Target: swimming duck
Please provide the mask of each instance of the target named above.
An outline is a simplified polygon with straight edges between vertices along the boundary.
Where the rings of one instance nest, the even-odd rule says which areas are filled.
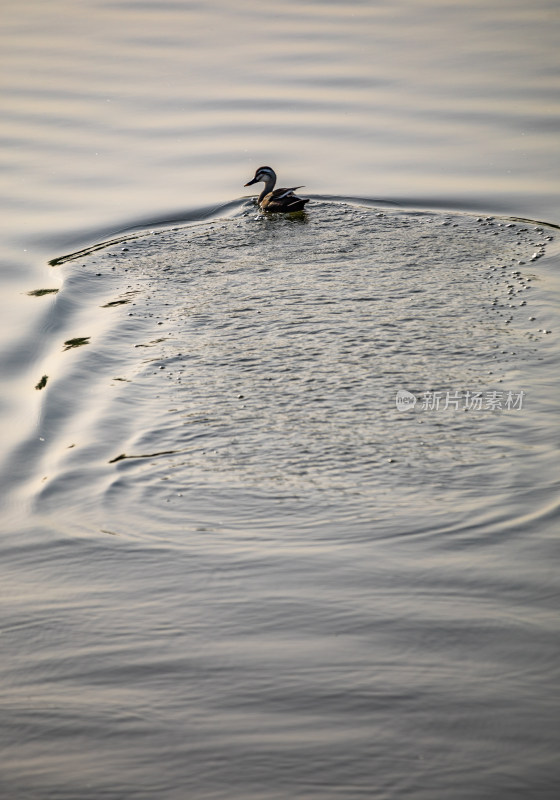
[[[300,198],[294,195],[294,191],[303,187],[281,188],[274,190],[277,177],[273,169],[267,166],[257,168],[254,178],[244,185],[247,186],[260,182],[264,182],[265,186],[258,198],[258,204],[263,211],[274,212],[282,212],[287,213],[301,211],[309,200]]]

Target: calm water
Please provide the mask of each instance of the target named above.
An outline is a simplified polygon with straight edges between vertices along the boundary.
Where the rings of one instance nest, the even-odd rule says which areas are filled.
[[[558,330],[560,241],[558,55],[560,16],[557,3],[335,2],[282,3],[90,2],[4,3],[2,163],[1,516],[0,797],[29,799],[324,798],[505,799],[555,798],[558,784]],[[262,219],[242,187],[260,163],[272,163],[284,184],[303,183],[312,199],[305,216]],[[398,391],[416,403],[396,406]]]

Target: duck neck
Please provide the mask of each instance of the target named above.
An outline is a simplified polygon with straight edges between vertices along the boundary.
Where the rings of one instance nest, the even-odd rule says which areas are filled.
[[[275,177],[270,176],[266,179],[264,188],[261,193],[258,199],[259,204],[263,200],[265,196],[269,194],[273,189],[275,185],[276,181]]]

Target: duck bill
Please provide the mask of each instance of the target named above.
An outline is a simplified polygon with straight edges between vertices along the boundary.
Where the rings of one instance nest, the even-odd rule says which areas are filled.
[[[254,184],[257,183],[257,180],[254,178],[248,182],[244,185],[246,187]]]

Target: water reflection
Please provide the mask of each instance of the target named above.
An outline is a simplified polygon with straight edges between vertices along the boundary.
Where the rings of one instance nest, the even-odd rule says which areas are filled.
[[[27,296],[41,297],[46,295],[58,293],[59,289],[52,288],[50,289],[42,289],[34,290],[27,292]]]
[[[69,339],[64,342],[64,350],[67,350],[83,346],[90,343],[90,336],[85,336],[83,337],[76,337]]]

